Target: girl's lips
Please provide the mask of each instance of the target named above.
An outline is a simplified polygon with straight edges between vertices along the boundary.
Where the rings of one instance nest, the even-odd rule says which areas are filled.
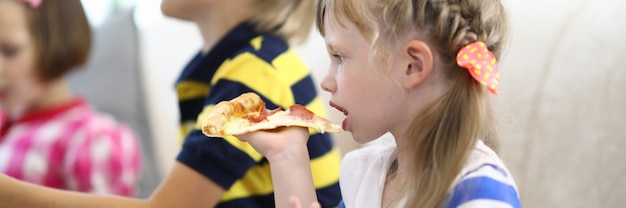
[[[346,116],[348,115],[348,112],[343,108],[339,106],[333,102],[331,102],[333,101],[329,102],[329,105],[334,108],[340,111]]]
[[[330,103],[329,101],[329,105],[334,108],[338,110],[344,114],[346,116],[348,116],[348,111],[343,108],[331,101]],[[347,117],[343,120],[342,125],[342,129],[345,130],[347,129],[348,118]]]

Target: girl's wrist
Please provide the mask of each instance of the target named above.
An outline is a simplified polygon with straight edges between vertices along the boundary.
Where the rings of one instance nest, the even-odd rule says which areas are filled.
[[[308,165],[309,155],[308,150],[306,144],[304,145],[294,145],[281,151],[270,153],[265,156],[270,164],[287,163],[298,163],[306,160]]]

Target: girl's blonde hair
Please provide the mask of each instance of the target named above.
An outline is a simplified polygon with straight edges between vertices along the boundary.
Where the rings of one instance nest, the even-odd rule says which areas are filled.
[[[417,34],[433,49],[436,62],[435,66],[443,69],[450,84],[449,89],[440,97],[423,109],[413,121],[408,131],[415,160],[413,172],[406,186],[407,200],[406,207],[440,207],[444,204],[446,197],[478,139],[482,139],[492,148],[497,149],[494,117],[483,87],[471,77],[468,72],[457,65],[455,59],[460,48],[475,41],[483,41],[498,59],[506,42],[508,27],[504,8],[499,0],[319,0],[317,7],[317,27],[324,36],[324,19],[339,15],[354,23],[363,35],[371,41],[374,51],[385,51],[390,49],[381,43],[392,43],[408,35]]]
[[[272,0],[270,1],[265,0],[261,1],[256,1],[255,10],[249,20],[254,23],[258,31],[270,33],[281,37],[291,42],[301,42],[305,40],[309,33],[314,20],[314,1],[308,0]]]

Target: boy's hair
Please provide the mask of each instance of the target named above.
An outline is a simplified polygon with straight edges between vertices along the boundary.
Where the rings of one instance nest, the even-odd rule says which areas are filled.
[[[250,18],[251,22],[255,23],[257,31],[266,32],[282,37],[290,42],[300,42],[305,40],[309,33],[314,21],[314,1],[310,0],[265,0],[256,2],[255,10]]]
[[[91,29],[88,22],[80,0],[44,0],[40,6],[41,7],[33,8],[25,3],[24,5],[27,15],[27,20],[29,27],[35,46],[35,66],[38,71],[38,74],[43,81],[50,81],[61,77],[73,69],[85,63],[88,58],[91,46]]]
[[[495,122],[483,87],[471,77],[467,70],[459,67],[456,63],[456,55],[463,46],[476,41],[485,42],[489,50],[499,59],[506,41],[508,30],[506,13],[500,0],[344,0],[340,1],[326,0],[318,0],[317,11],[317,27],[324,36],[324,21],[328,18],[335,18],[339,15],[355,24],[362,34],[371,41],[375,58],[380,58],[378,51],[388,51],[393,48],[382,44],[396,44],[405,37],[419,37],[432,48],[437,67],[443,70],[450,84],[448,90],[440,97],[422,109],[413,121],[407,133],[415,160],[409,180],[404,187],[408,196],[406,207],[442,207],[447,194],[461,170],[466,160],[480,138],[496,150],[496,140]]]

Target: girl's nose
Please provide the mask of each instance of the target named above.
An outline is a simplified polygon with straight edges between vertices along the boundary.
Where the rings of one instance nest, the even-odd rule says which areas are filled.
[[[332,93],[336,91],[336,84],[333,76],[330,71],[324,76],[324,78],[320,84],[321,88],[325,91],[330,92]]]

